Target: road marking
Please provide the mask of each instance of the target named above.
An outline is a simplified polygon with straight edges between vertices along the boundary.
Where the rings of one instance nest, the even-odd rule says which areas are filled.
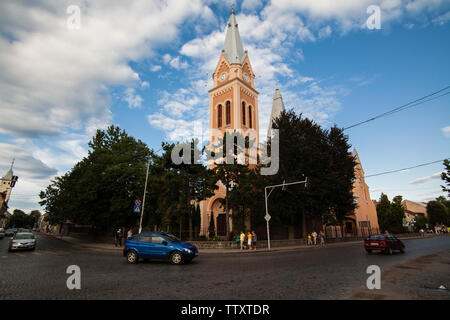
[[[40,255],[38,256],[42,255],[42,253],[36,252],[32,252],[33,255]]]
[[[1,258],[7,258],[7,256],[1,256]]]
[[[23,254],[15,253],[16,257],[17,256],[25,257],[24,256]]]

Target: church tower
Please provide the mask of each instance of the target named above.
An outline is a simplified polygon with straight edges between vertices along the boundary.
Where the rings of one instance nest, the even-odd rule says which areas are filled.
[[[235,15],[234,8],[232,8],[226,34],[224,46],[216,68],[213,74],[214,88],[209,90],[210,100],[210,105],[209,112],[210,116],[209,125],[211,129],[217,129],[221,131],[222,135],[227,130],[236,130],[240,129],[244,132],[249,129],[255,130],[257,139],[256,144],[259,145],[258,97],[259,93],[255,90],[254,85],[255,75],[253,72],[247,51],[244,51]],[[210,143],[214,142],[215,137],[210,132]]]
[[[255,76],[248,56],[248,52],[244,50],[233,6],[232,8],[227,28],[224,46],[212,77],[215,84],[209,92],[210,97],[209,114],[209,126],[210,130],[209,143],[214,144],[228,130],[242,130],[242,134],[246,135],[251,128],[256,136],[256,146],[259,146],[259,132],[258,93],[254,87]],[[214,224],[215,235],[219,237],[226,237],[226,223],[227,225],[225,210],[222,205],[226,192],[225,187],[219,180],[218,187],[213,196],[199,203],[201,214],[201,226],[200,235],[209,236],[210,223]],[[232,223],[231,218],[228,222],[232,233]],[[219,137],[214,134],[220,133]]]
[[[9,201],[12,189],[15,185],[18,179],[18,177],[14,175],[13,170],[14,160],[13,160],[10,168],[5,175],[1,178],[0,179],[0,214],[3,214],[7,209],[7,205]]]
[[[273,99],[273,103],[272,108],[270,120],[268,128],[268,139],[271,135],[271,131],[273,123],[273,121],[279,117],[284,110],[285,112],[285,108],[281,94],[279,90],[280,89],[276,89]]]

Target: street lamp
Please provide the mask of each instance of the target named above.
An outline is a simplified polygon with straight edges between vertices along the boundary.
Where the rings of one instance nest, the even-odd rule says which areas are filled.
[[[150,158],[147,164],[146,179],[145,183],[143,199],[141,215],[140,214],[139,232],[140,234],[142,231],[142,222],[144,211],[146,195],[147,186],[149,169],[151,158]],[[162,150],[165,145],[163,145],[163,147],[156,151],[155,154],[160,151]]]
[[[268,199],[273,190],[278,187],[282,187],[284,191],[286,186],[291,185],[304,183],[306,189],[307,185],[307,178],[308,180],[307,176],[304,181],[300,181],[288,183],[283,182],[283,184],[268,186],[265,187],[265,202],[266,214],[264,218],[266,219],[267,232],[268,250],[270,251],[271,248],[270,243],[270,239],[269,222],[271,218],[271,217],[268,212]],[[270,193],[267,193],[268,189],[270,189]]]

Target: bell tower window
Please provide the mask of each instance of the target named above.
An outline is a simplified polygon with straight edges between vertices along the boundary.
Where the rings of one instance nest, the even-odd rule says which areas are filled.
[[[246,113],[245,106],[245,102],[242,102],[242,123],[245,127],[246,121]]]
[[[226,104],[226,125],[229,125],[231,122],[231,105],[230,101],[227,101]]]
[[[221,128],[222,126],[222,105],[219,105],[218,108],[218,119],[217,117],[218,121],[218,128]]]
[[[252,108],[250,104],[248,107],[248,112],[249,124],[249,128],[253,128],[252,121]]]

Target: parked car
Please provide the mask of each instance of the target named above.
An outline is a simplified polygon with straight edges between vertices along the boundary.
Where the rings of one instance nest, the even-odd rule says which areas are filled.
[[[14,236],[15,234],[15,233],[14,229],[10,228],[11,229],[7,229],[5,232],[5,236],[10,237]]]
[[[30,233],[16,233],[10,241],[9,247],[9,251],[20,250],[35,250],[36,244],[36,240],[34,234]]]
[[[0,228],[0,239],[3,239],[4,238],[6,234],[5,235],[5,230],[2,228]]]
[[[174,235],[162,232],[148,232],[134,235],[126,239],[125,242],[123,252],[123,256],[126,257],[128,262],[133,264],[138,262],[139,258],[150,259],[168,259],[173,264],[177,264],[188,263],[198,255],[198,249],[192,244],[182,241]]]
[[[390,234],[382,234],[378,235],[372,235],[368,237],[368,238],[364,240],[364,246],[366,250],[369,254],[373,251],[381,251],[392,255],[393,250],[398,250],[402,253],[406,252],[405,251],[405,246],[401,240],[397,239],[394,235]]]

